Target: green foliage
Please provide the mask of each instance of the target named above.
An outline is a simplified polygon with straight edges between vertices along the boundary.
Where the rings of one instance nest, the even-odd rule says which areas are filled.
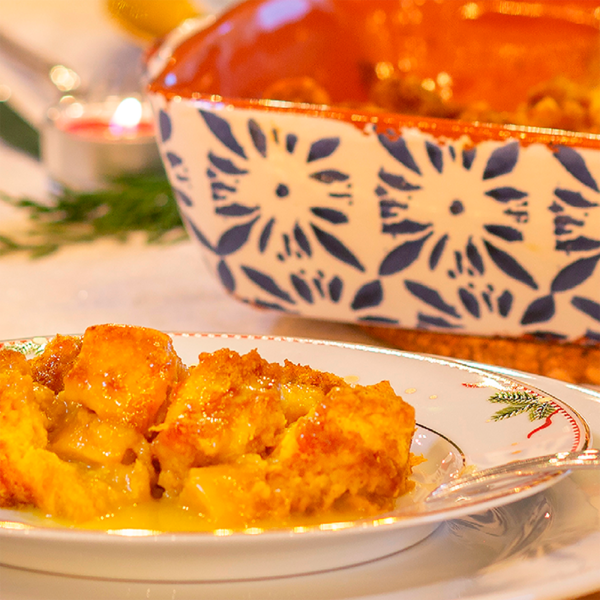
[[[495,403],[508,403],[518,405],[527,404],[537,399],[532,393],[517,391],[519,392],[502,391],[495,394],[489,398],[489,401]]]
[[[501,391],[491,396],[488,400],[493,403],[503,403],[508,405],[499,410],[492,416],[492,420],[497,421],[503,420],[523,413],[527,413],[531,421],[547,418],[557,410],[550,402],[541,400],[535,395],[529,392],[523,391]]]
[[[81,192],[65,189],[53,198],[50,203],[42,203],[29,198],[16,199],[0,194],[0,200],[27,211],[32,226],[26,237],[16,238],[5,233],[0,235],[0,255],[23,251],[29,252],[32,257],[45,256],[66,245],[88,242],[101,238],[112,238],[124,241],[134,232],[144,232],[149,243],[181,240],[185,238],[182,222],[168,180],[164,174],[149,173],[116,178],[109,187],[89,192]]]
[[[8,102],[0,102],[0,139],[17,149],[25,152],[36,158],[40,158],[40,142],[38,132],[16,112],[9,106]]]

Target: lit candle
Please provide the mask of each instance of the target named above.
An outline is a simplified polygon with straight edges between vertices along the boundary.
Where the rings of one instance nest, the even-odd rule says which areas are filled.
[[[161,163],[155,137],[155,130],[148,105],[133,97],[121,98],[108,98],[104,103],[83,103],[71,98],[48,111],[48,121],[42,135],[42,156],[51,177],[61,184],[74,189],[92,189],[105,185],[107,181],[120,175],[135,173],[159,168]]]

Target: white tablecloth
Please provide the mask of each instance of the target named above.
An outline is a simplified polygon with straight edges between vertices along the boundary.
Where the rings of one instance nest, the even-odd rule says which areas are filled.
[[[106,240],[66,247],[44,258],[34,259],[23,253],[0,257],[0,339],[82,332],[88,325],[111,322],[141,325],[171,331],[195,331],[286,335],[373,343],[371,339],[356,328],[346,325],[306,320],[255,309],[239,302],[228,295],[204,265],[198,248],[189,241],[163,245],[146,243],[144,235],[135,235],[126,243]],[[17,196],[28,195],[43,197],[48,184],[42,165],[4,145],[0,145],[0,190]],[[0,232],[10,233],[29,226],[24,212],[0,203]]]

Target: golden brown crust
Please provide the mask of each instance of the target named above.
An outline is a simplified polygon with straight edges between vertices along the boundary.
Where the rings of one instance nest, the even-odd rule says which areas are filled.
[[[266,361],[254,350],[242,355],[228,349],[201,353],[196,365],[187,370],[175,352],[170,337],[153,329],[102,324],[87,329],[82,339],[57,336],[42,357],[28,360],[17,352],[0,352],[0,506],[32,505],[53,516],[81,523],[139,504],[150,503],[164,495],[168,507],[176,504],[187,514],[203,515],[215,527],[245,527],[266,519],[280,525],[288,518],[326,513],[334,508],[362,516],[390,508],[397,496],[407,490],[412,466],[410,447],[415,425],[414,409],[397,396],[387,381],[371,386],[352,385],[339,376],[285,361],[283,365]]]
[[[11,370],[15,370],[24,375],[27,374],[31,374],[31,368],[23,353],[8,348],[0,349],[0,372]]]
[[[508,124],[596,133],[600,130],[600,88],[581,85],[562,75],[534,86],[513,112],[494,110],[488,101],[478,100],[460,105],[449,100],[441,89],[430,80],[434,87],[430,90],[427,81],[414,74],[396,72],[377,74],[377,66],[365,67],[365,78],[369,81],[367,102],[336,102],[333,106],[345,106],[363,110],[455,119],[472,122]],[[312,78],[304,76],[281,79],[270,85],[263,94],[264,98],[301,103],[330,104],[329,93]]]
[[[109,324],[89,327],[85,332],[81,349],[72,366],[64,378],[64,398],[66,402],[80,403],[96,413],[102,418],[130,424],[142,432],[152,425],[161,407],[166,401],[181,372],[181,361],[174,351],[171,338],[164,333],[146,328]]]
[[[239,454],[227,462],[183,469],[177,482],[168,470],[160,482],[166,485],[177,483],[181,488],[177,501],[188,510],[201,512],[220,527],[247,527],[255,522],[267,519],[274,523],[281,523],[294,516],[322,515],[334,510],[346,514],[365,516],[391,509],[397,497],[410,489],[411,482],[409,478],[413,464],[410,448],[415,425],[414,409],[397,396],[387,381],[371,386],[351,386],[335,375],[311,373],[309,369],[288,363],[279,374],[282,382],[294,374],[299,375],[300,394],[306,399],[304,414],[284,428],[275,444],[261,455],[254,453]],[[299,391],[291,380],[289,395],[294,395]],[[249,355],[237,356],[233,353],[234,360],[244,362]],[[161,433],[155,442],[160,456]]]
[[[320,514],[336,507],[358,514],[369,514],[389,508],[397,496],[406,491],[411,470],[410,446],[415,426],[414,409],[397,396],[387,381],[371,386],[350,385],[338,376],[286,361],[283,366],[267,362],[254,351],[244,355],[225,349],[202,354],[185,383],[176,389],[165,422],[156,428],[159,432],[151,447],[161,467],[159,482],[169,497],[175,497],[190,510],[200,511],[224,526],[238,526],[268,517],[280,520],[295,515]]]
[[[78,336],[65,336],[58,334],[45,347],[43,353],[30,361],[31,368],[34,380],[57,393],[64,389],[64,384],[63,379],[65,375],[71,368],[81,349],[82,339]]]
[[[271,457],[267,478],[272,489],[282,490],[291,513],[310,513],[329,510],[337,503],[343,503],[345,508],[368,512],[391,508],[394,499],[406,490],[410,468],[410,445],[415,425],[415,410],[395,394],[387,381],[373,386],[342,386],[331,389],[322,400],[288,429]]]
[[[217,463],[231,461],[246,453],[264,453],[267,448],[274,445],[276,437],[282,430],[286,422],[280,402],[279,388],[275,385],[277,375],[281,370],[280,365],[269,363],[260,357],[256,351],[242,356],[225,348],[216,352],[200,354],[198,365],[191,369],[190,376],[175,389],[164,423],[155,428],[159,433],[153,444],[153,450],[161,465],[160,483],[164,486],[168,493],[179,492],[183,478],[191,467],[202,467]]]
[[[300,76],[282,79],[275,82],[268,87],[263,94],[263,98],[291,102],[319,104],[330,104],[330,97],[327,91],[312,78],[307,76]]]
[[[361,329],[374,337],[402,350],[432,354],[496,365],[542,375],[573,383],[587,383],[600,385],[600,345],[587,345],[575,343],[562,343],[522,338],[495,338],[479,336],[451,334],[419,330],[410,330],[368,325],[360,325]]]

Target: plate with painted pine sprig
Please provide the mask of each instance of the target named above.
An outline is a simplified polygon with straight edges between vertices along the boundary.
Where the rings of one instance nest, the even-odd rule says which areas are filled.
[[[591,433],[584,419],[566,401],[535,386],[535,378],[524,374],[517,379],[509,373],[433,356],[375,347],[304,339],[227,334],[171,333],[174,348],[185,364],[194,365],[200,353],[228,348],[242,354],[255,350],[268,361],[282,362],[286,360],[339,375],[348,381],[368,386],[387,379],[396,392],[415,408],[418,426],[413,439],[412,452],[426,459],[413,470],[414,490],[398,499],[394,510],[372,517],[298,527],[252,528],[240,531],[165,531],[126,527],[110,527],[110,531],[60,525],[19,510],[0,510],[0,563],[38,571],[115,580],[193,582],[263,580],[353,567],[407,551],[435,531],[444,522],[499,508],[533,496],[560,481],[564,475],[532,481],[486,502],[463,502],[446,507],[430,506],[423,500],[437,486],[465,472],[505,464],[511,461],[560,452],[582,451],[591,446]],[[50,338],[41,337],[1,344],[32,356],[41,351]]]

